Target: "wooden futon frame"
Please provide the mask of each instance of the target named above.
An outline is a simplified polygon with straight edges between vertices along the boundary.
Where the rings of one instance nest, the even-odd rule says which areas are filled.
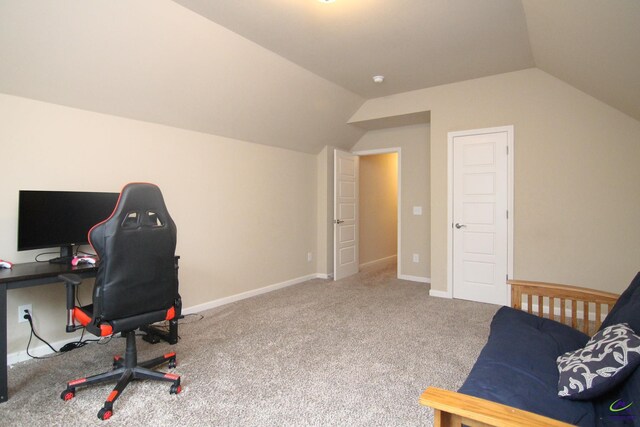
[[[511,304],[513,308],[523,310],[541,317],[550,318],[578,329],[589,335],[596,331],[620,295],[574,286],[517,280],[510,280],[506,282],[511,286]],[[483,399],[430,386],[420,395],[420,404],[434,408],[434,427],[465,426],[471,427],[498,426],[538,426],[542,427],[565,426],[569,424],[533,413]]]

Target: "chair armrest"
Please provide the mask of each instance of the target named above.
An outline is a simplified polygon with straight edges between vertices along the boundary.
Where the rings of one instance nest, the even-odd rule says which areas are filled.
[[[526,309],[529,313],[544,317],[546,305],[548,317],[566,324],[569,318],[573,328],[582,330],[585,334],[590,335],[600,327],[603,319],[603,314],[608,314],[619,297],[618,294],[570,285],[520,280],[508,280],[507,284],[511,285],[511,304],[513,308],[523,310],[523,296],[526,300]],[[533,309],[537,304],[537,310]]]
[[[483,399],[434,387],[429,387],[422,394],[419,401],[423,405],[434,408],[434,427],[443,427],[467,425],[471,427],[484,426],[493,426],[508,427],[512,426],[553,427],[569,426],[571,425],[557,420],[533,413]]]
[[[64,282],[66,286],[66,295],[67,315],[67,319],[66,332],[73,332],[78,329],[81,328],[75,325],[75,319],[73,313],[75,305],[74,303],[75,295],[75,290],[82,282],[82,278],[75,274],[62,274],[57,277]]]

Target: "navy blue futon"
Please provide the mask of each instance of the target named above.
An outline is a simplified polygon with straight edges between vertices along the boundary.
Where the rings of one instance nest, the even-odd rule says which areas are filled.
[[[556,358],[564,353],[583,348],[589,339],[586,334],[553,320],[541,318],[509,307],[502,307],[493,318],[489,338],[472,370],[459,392],[507,405],[580,426],[640,426],[640,368],[636,369],[627,380],[615,389],[592,400],[570,400],[558,396],[558,382],[559,376]],[[640,272],[622,295],[600,328],[619,323],[628,323],[635,333],[640,335]],[[620,402],[631,403],[624,411],[617,411]]]

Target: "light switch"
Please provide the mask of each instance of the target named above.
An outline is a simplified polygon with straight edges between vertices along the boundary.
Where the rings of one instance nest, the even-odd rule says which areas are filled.
[[[413,209],[413,215],[422,215],[422,207],[420,206],[414,206]]]

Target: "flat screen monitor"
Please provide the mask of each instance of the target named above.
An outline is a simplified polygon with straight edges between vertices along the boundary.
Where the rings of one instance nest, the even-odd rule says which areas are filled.
[[[56,247],[60,247],[60,259],[51,260],[51,262],[65,263],[70,262],[73,256],[73,245],[80,245],[88,243],[88,231],[96,224],[108,218],[113,211],[120,193],[56,191],[24,191],[19,191],[18,234],[18,251]]]

